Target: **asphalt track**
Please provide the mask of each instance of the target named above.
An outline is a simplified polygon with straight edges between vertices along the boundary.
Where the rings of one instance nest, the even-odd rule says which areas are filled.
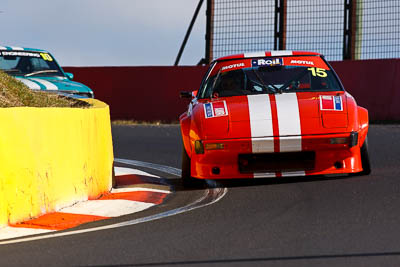
[[[188,212],[149,222],[96,232],[0,246],[0,266],[226,266],[400,266],[400,139],[400,125],[374,125],[370,127],[369,140],[372,168],[372,174],[368,176],[329,178],[298,178],[224,182],[221,186],[228,187],[228,194],[215,204]],[[179,168],[181,149],[179,128],[175,126],[117,126],[113,128],[114,157],[150,162]],[[175,176],[163,174],[175,187],[176,193],[162,205],[139,214],[123,216],[106,223],[114,223],[152,214],[183,205],[200,196],[204,190],[184,190]],[[81,228],[99,226],[105,222],[95,222]]]

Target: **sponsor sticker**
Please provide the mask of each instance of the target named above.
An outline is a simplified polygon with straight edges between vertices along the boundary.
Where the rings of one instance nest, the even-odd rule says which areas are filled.
[[[343,107],[342,98],[341,96],[320,96],[320,109],[322,110],[326,110],[343,111]]]
[[[237,64],[233,64],[226,66],[222,67],[221,71],[223,71],[233,69],[245,67],[245,64],[243,63],[235,63]]]
[[[252,59],[252,67],[261,66],[276,66],[283,65],[283,59],[281,58],[264,58],[260,59]]]
[[[205,118],[211,118],[216,117],[227,116],[228,114],[227,106],[225,101],[219,101],[215,102],[209,103],[204,104]]]
[[[309,60],[297,60],[293,59],[290,61],[290,65],[301,65],[314,66],[314,62]]]
[[[26,52],[20,51],[3,51],[0,53],[4,56],[19,56],[36,57],[40,57],[39,53]]]

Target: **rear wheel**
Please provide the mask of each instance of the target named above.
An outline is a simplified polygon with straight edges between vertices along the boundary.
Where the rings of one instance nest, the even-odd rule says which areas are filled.
[[[362,165],[363,171],[357,174],[359,175],[369,175],[371,172],[370,162],[369,158],[368,145],[368,137],[366,137],[364,142],[360,150],[361,156]]]
[[[192,177],[191,176],[191,160],[188,155],[184,147],[183,146],[182,155],[182,163],[181,174],[182,182],[183,186],[187,188],[191,188],[196,187],[200,185],[200,181]]]

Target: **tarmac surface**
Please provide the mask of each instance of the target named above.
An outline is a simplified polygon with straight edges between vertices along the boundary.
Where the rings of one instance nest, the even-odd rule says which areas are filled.
[[[0,246],[0,266],[226,266],[400,266],[400,168],[400,125],[371,125],[369,132],[369,141],[372,172],[370,176],[362,176],[331,178],[301,178],[273,179],[223,182],[219,187],[226,187],[228,192],[221,200],[211,205],[180,214],[148,222],[100,231]],[[112,126],[115,158],[138,160],[180,168],[181,145],[179,126]],[[177,177],[169,174],[162,174],[176,191],[160,205],[142,212],[107,220],[107,224],[129,220],[169,210],[189,203],[203,194],[206,189],[184,190]],[[102,225],[102,220],[81,226],[82,229]]]

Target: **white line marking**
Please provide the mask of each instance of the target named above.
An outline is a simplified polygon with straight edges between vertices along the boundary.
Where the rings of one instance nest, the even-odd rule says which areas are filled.
[[[114,188],[111,191],[111,193],[123,193],[132,192],[143,191],[159,193],[165,193],[167,194],[172,192],[169,190],[156,189],[152,188],[141,187],[137,187],[121,186],[122,187]],[[167,187],[166,185],[165,187]]]
[[[135,169],[122,167],[114,167],[115,173],[116,176],[127,175],[140,175],[153,177],[157,178],[161,178],[160,177],[143,171]]]
[[[54,232],[54,230],[40,229],[28,228],[24,228],[7,226],[6,227],[0,228],[0,239],[6,239],[15,238],[23,236],[40,234],[52,232]]]
[[[181,176],[181,170],[173,167],[157,164],[146,162],[141,161],[124,159],[118,158],[114,158],[114,161],[120,163],[131,165],[135,166],[148,168],[171,174],[177,176]]]
[[[196,209],[208,206],[213,204],[217,202],[225,196],[228,191],[227,188],[213,188],[206,190],[202,197],[191,203],[183,207],[178,208],[158,214],[137,219],[125,222],[108,225],[86,229],[72,231],[62,232],[56,232],[48,234],[37,236],[23,238],[3,241],[0,241],[0,245],[10,244],[52,238],[85,233],[122,227],[133,225],[145,222],[152,221],[179,214],[187,212]],[[181,172],[179,169],[167,166],[132,160],[116,159],[120,162],[127,164],[127,162],[134,162],[137,164],[134,166],[140,166],[154,169],[174,175],[179,172],[179,177]]]
[[[87,229],[78,230],[65,232],[58,232],[40,236],[30,237],[20,239],[5,241],[0,241],[0,245],[32,241],[51,238],[72,235],[111,229],[133,225],[145,222],[148,222],[183,213],[196,209],[208,206],[217,202],[225,196],[227,192],[227,188],[217,188],[213,189],[207,189],[205,193],[201,198],[194,202],[186,206],[169,211],[154,215],[125,222],[108,225]]]
[[[107,217],[116,217],[145,210],[155,205],[156,204],[136,201],[117,199],[111,200],[92,200],[78,203],[70,207],[64,208],[59,211],[65,213],[77,214],[81,214],[98,216]]]

